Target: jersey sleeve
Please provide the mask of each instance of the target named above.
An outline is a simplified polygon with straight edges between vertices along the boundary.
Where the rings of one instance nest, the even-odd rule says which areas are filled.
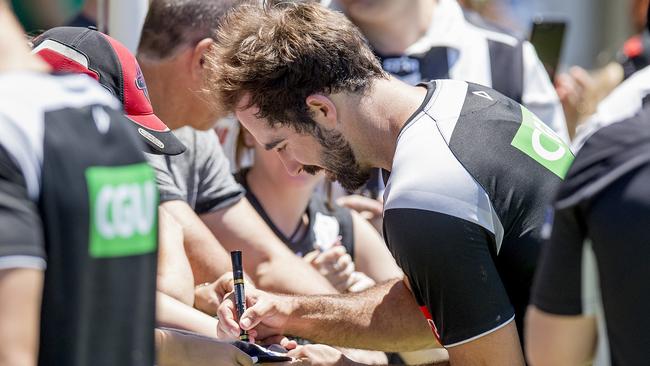
[[[188,201],[185,193],[178,187],[170,170],[172,167],[168,157],[164,155],[160,155],[148,153],[144,153],[148,163],[154,169],[156,182],[159,192],[159,196],[160,204],[169,201],[177,200]]]
[[[45,269],[45,251],[42,225],[36,204],[29,199],[25,180],[19,168],[13,162],[8,153],[0,145],[0,270],[12,268],[26,268]]]
[[[411,208],[387,209],[384,216],[384,230],[391,252],[408,277],[417,301],[430,321],[439,340],[445,347],[453,347],[486,335],[506,325],[514,319],[514,310],[499,276],[494,260],[495,250],[494,235],[479,225],[453,216],[437,212]]]
[[[581,283],[581,265],[583,254],[583,246],[585,235],[577,207],[573,206],[554,211],[551,236],[543,250],[538,265],[531,296],[531,303],[544,312],[560,315],[578,315],[582,313]],[[545,225],[552,225],[548,221]]]
[[[199,170],[199,185],[197,195],[197,199],[195,211],[199,214],[203,214],[217,211],[238,202],[244,194],[244,190],[235,180],[230,171],[230,165],[217,138],[216,134],[212,131],[206,131],[197,133],[197,146],[202,147],[196,151]]]

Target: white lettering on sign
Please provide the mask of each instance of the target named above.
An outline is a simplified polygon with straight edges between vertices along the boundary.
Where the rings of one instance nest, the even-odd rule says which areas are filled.
[[[98,195],[95,210],[97,229],[102,236],[107,239],[112,239],[116,237],[128,238],[136,234],[144,235],[149,234],[154,224],[156,208],[156,191],[155,184],[149,180],[141,184],[137,183],[124,184],[116,186],[103,186]]]
[[[537,118],[532,118],[534,128],[532,136],[532,146],[535,152],[545,159],[551,161],[555,161],[561,159],[566,154],[566,149],[562,140],[558,137],[555,134],[551,129]],[[543,135],[557,143],[557,148],[552,151],[545,148],[541,143],[541,136]]]

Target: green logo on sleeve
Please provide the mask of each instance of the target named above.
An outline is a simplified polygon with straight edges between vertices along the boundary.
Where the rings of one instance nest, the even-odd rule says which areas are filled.
[[[522,106],[522,123],[510,144],[530,157],[563,180],[573,161],[574,157],[567,144],[562,141],[554,132],[531,112]]]
[[[158,194],[154,180],[154,172],[146,163],[123,166],[95,167],[88,168],[85,173],[88,187],[90,202],[90,240],[89,253],[94,258],[130,256],[154,252],[157,245],[157,216]]]

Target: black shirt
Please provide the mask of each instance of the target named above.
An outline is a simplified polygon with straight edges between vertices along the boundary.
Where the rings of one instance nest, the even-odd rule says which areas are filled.
[[[648,225],[650,217],[650,113],[646,106],[636,117],[602,128],[590,137],[577,155],[565,181],[561,185],[553,206],[554,214],[548,224],[550,238],[541,259],[533,291],[532,303],[541,310],[552,314],[574,316],[595,316],[599,326],[599,344],[595,365],[647,365],[648,359],[650,317],[647,313],[650,306],[650,279]]]
[[[400,132],[384,197],[384,236],[393,255],[409,279],[416,299],[431,322],[442,344],[449,348],[464,343],[500,328],[515,318],[521,335],[523,318],[541,243],[540,230],[544,216],[544,208],[573,160],[570,150],[551,130],[524,107],[489,88],[466,82],[450,80],[437,80],[426,85],[429,90],[424,101]]]
[[[341,236],[342,244],[354,259],[354,238],[352,217],[349,210],[333,203],[329,205],[323,195],[315,193],[311,196],[306,212],[308,216],[308,228],[301,237],[289,238],[277,228],[257,198],[248,186],[247,177],[248,169],[243,169],[236,174],[235,179],[246,189],[246,198],[276,235],[297,255],[302,256],[314,250],[320,245],[326,247],[336,240],[337,236]]]
[[[41,316],[39,365],[152,365],[154,361],[154,307],[156,283],[157,207],[158,200],[153,171],[145,162],[140,141],[131,132],[116,100],[86,76],[54,76],[24,73],[0,75],[0,268],[28,268],[45,269]]]

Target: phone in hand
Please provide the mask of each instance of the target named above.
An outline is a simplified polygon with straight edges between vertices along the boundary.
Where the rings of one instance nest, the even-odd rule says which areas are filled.
[[[535,48],[537,53],[552,81],[554,80],[558,68],[568,23],[566,20],[558,18],[549,19],[542,17],[538,17],[533,20],[530,38],[530,42]]]

